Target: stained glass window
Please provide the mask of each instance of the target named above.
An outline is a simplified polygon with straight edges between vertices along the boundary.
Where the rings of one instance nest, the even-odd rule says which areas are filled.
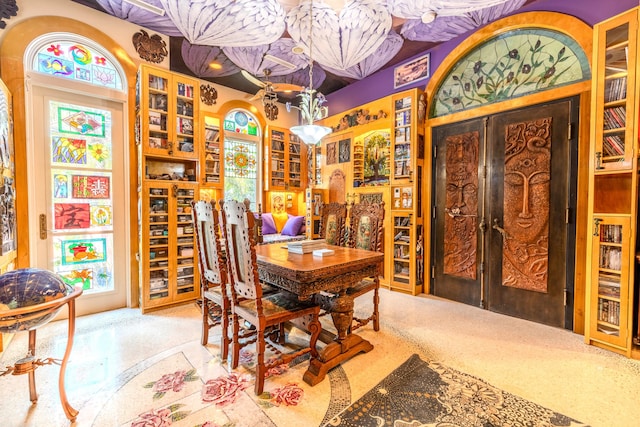
[[[123,79],[119,66],[111,59],[109,54],[96,46],[88,40],[82,39],[76,35],[57,33],[44,36],[38,43],[32,57],[31,68],[36,71],[58,77],[77,81],[111,89],[123,90]]]
[[[255,117],[243,110],[232,110],[224,117],[224,194],[226,199],[242,200],[249,199],[251,203],[251,209],[255,210],[258,202],[259,184],[258,180],[260,168],[259,160],[260,156],[260,136],[261,130]]]
[[[557,31],[536,28],[514,30],[488,40],[471,51],[452,68],[435,93],[431,111],[431,117],[437,117],[558,87],[590,79],[591,75],[588,58],[575,40]]]
[[[113,210],[111,136],[112,120],[110,111],[51,101],[49,107],[50,115],[51,155],[50,159],[53,230],[53,269],[69,284],[82,286],[86,293],[113,290]]]

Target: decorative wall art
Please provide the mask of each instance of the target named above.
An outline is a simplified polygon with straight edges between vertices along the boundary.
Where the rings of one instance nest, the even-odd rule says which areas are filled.
[[[373,131],[363,137],[364,157],[364,180],[363,185],[370,186],[384,185],[389,183],[389,178],[390,172],[389,161],[390,155],[389,151],[390,143],[390,130],[381,130],[377,131]]]
[[[394,68],[394,88],[398,88],[428,78],[430,75],[430,55],[428,52],[427,54]]]
[[[216,104],[217,99],[218,95],[216,90],[213,86],[206,84],[202,84],[200,87],[200,95],[201,101],[205,104],[209,106]]]
[[[141,29],[131,37],[134,47],[140,58],[148,62],[155,63],[161,63],[168,54],[168,51],[165,42],[160,35],[156,34],[150,35],[145,30]]]
[[[338,162],[338,159],[337,142],[335,141],[331,142],[328,142],[326,146],[326,164],[329,165],[334,164]]]
[[[104,120],[104,115],[97,113],[92,113],[63,107],[59,107],[58,113],[60,122],[58,123],[58,131],[70,134],[76,134],[90,136],[105,137]]]
[[[346,163],[350,162],[351,140],[350,138],[346,138],[338,141],[338,163]]]

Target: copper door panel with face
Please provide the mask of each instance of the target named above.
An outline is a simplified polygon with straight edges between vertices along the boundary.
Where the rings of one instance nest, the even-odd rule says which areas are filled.
[[[475,120],[441,127],[434,129],[434,143],[436,147],[435,171],[437,175],[434,184],[436,215],[433,228],[434,236],[433,260],[434,274],[432,288],[435,295],[478,306],[481,298],[479,275],[479,258],[478,243],[480,239],[478,226],[479,212],[479,201],[482,196],[481,181],[478,174],[483,146],[483,120]]]
[[[489,120],[488,141],[489,210],[487,218],[491,223],[486,235],[489,257],[487,267],[488,281],[487,304],[490,310],[556,326],[564,326],[565,313],[564,298],[567,263],[566,251],[567,229],[565,214],[568,205],[569,185],[569,152],[568,127],[571,111],[571,102],[564,101],[491,116]]]

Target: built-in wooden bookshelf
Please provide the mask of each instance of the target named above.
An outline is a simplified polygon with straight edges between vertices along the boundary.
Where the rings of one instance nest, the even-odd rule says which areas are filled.
[[[223,148],[221,144],[222,139],[221,134],[220,119],[210,114],[203,114],[203,137],[202,135],[203,146],[201,150],[202,154],[201,163],[201,185],[205,188],[222,188],[223,184]]]
[[[587,242],[587,299],[585,340],[589,343],[630,356],[633,348],[634,335],[633,326],[639,309],[634,306],[634,282],[638,204],[638,122],[636,78],[637,68],[638,7],[594,26],[591,147],[592,159],[590,166],[589,200],[591,240]],[[636,330],[635,341],[639,335]]]
[[[303,191],[307,184],[307,149],[304,143],[301,142],[298,137],[285,128],[269,127],[267,131],[266,147],[267,159],[267,190]]]
[[[198,298],[200,294],[199,280],[195,260],[195,244],[190,202],[198,198],[198,187],[200,125],[199,120],[199,85],[197,80],[148,65],[142,65],[138,71],[136,101],[136,140],[139,150],[140,171],[138,193],[140,210],[139,235],[140,284],[140,306],[143,313],[153,309]]]

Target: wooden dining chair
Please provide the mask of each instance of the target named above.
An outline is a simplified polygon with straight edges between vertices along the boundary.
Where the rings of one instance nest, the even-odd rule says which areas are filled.
[[[199,265],[202,301],[202,326],[201,343],[204,347],[208,342],[209,331],[213,326],[221,325],[221,333],[220,352],[223,362],[227,359],[230,342],[229,331],[229,324],[231,304],[227,288],[228,284],[226,262],[223,256],[219,223],[219,213],[215,207],[215,202],[197,201],[193,200],[191,204]],[[220,317],[211,314],[220,311]]]
[[[259,277],[256,256],[254,236],[254,216],[243,203],[234,200],[226,201],[220,200],[220,204],[222,225],[224,232],[231,290],[232,312],[232,349],[231,364],[234,369],[238,366],[240,349],[252,342],[256,342],[256,369],[255,392],[257,396],[263,392],[265,375],[270,368],[289,362],[295,358],[310,352],[312,357],[318,357],[316,345],[322,327],[318,319],[320,306],[308,301],[300,301],[281,291],[264,296]],[[288,353],[283,353],[275,344],[285,344],[285,333],[284,322],[289,322],[310,333],[309,345]],[[256,327],[257,336],[255,340],[248,341],[240,339],[240,318]],[[269,349],[274,352],[275,356],[265,361],[266,346],[269,339]]]
[[[328,244],[339,246],[344,246],[345,240],[344,241],[347,215],[347,203],[330,202],[332,203],[320,203],[320,220],[319,237],[326,240]]]
[[[385,213],[384,202],[377,203],[361,202],[352,204],[349,210],[349,221],[350,225],[349,235],[347,246],[353,248],[382,252],[384,235],[384,217]],[[367,324],[372,320],[375,331],[379,331],[379,276],[377,275],[371,278],[368,278],[349,288],[346,292],[355,298],[373,291],[373,311],[372,315],[366,318],[358,318],[354,316],[352,330],[356,329]]]

